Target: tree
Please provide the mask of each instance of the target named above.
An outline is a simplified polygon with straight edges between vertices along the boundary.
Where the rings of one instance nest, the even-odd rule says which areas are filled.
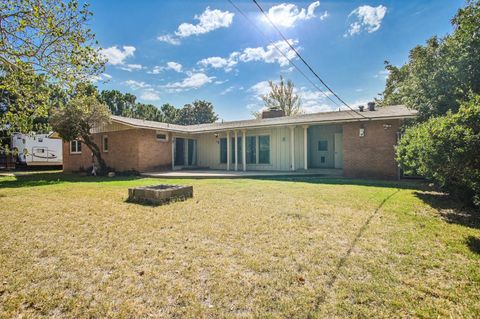
[[[213,111],[213,103],[202,100],[196,100],[191,104],[186,104],[179,112],[176,122],[178,124],[185,125],[189,125],[209,123],[215,122],[218,118],[217,114]]]
[[[285,82],[281,75],[279,84],[275,84],[272,80],[268,82],[271,90],[267,95],[263,95],[262,98],[266,107],[270,109],[274,108],[278,109],[283,110],[286,116],[296,115],[301,113],[301,101],[299,96],[295,92],[295,88],[293,83],[290,79]]]
[[[385,89],[382,95],[381,104],[404,104],[419,111],[418,121],[425,121],[433,116],[444,115],[449,111],[456,112],[462,102],[467,100],[469,96],[480,93],[480,1],[468,1],[466,6],[458,11],[452,21],[454,29],[453,33],[443,38],[433,37],[427,41],[426,46],[418,46],[411,50],[408,63],[400,67],[393,66],[386,61],[386,68],[389,72]]]
[[[397,159],[408,173],[416,173],[433,180],[438,186],[465,201],[480,206],[480,94],[461,104],[458,113],[448,112],[446,116],[432,118],[407,129],[397,147]]]
[[[26,0],[5,0],[0,3],[0,89],[1,117],[0,124],[4,133],[9,134],[13,132],[29,133],[33,131],[39,131],[46,130],[47,118],[51,105],[60,104],[53,100],[60,98],[59,91],[67,88],[71,88],[81,82],[88,81],[103,70],[104,61],[95,47],[94,36],[87,24],[90,13],[87,5],[80,6],[77,0],[66,1],[58,0],[44,0],[40,1]],[[8,148],[0,146],[0,151],[8,151]],[[49,94],[49,88],[56,92]]]
[[[117,115],[127,117],[156,121],[163,121],[163,116],[162,111],[153,105],[149,104],[145,104],[136,102],[136,96],[129,93],[122,93],[117,90],[103,90],[100,94],[99,99],[108,106],[113,115]]]
[[[171,124],[177,123],[179,114],[179,110],[172,105],[167,103],[163,105],[162,104],[161,111],[163,112],[164,122],[169,123],[173,123]]]
[[[26,0],[4,0],[0,5],[0,61],[3,70],[13,71],[28,65],[37,73],[43,73],[54,79],[70,83],[75,83],[89,80],[92,76],[100,73],[103,69],[104,62],[98,50],[92,47],[97,44],[94,40],[95,36],[88,27],[88,19],[92,14],[88,9],[88,4],[79,5],[77,0],[64,1],[60,0],[44,0],[40,1]]]
[[[59,134],[62,139],[68,142],[80,138],[81,142],[87,146],[91,150],[95,160],[98,164],[101,172],[106,172],[107,166],[101,155],[100,149],[93,139],[91,134],[93,128],[107,124],[110,120],[110,112],[107,106],[99,101],[96,95],[86,95],[82,92],[71,99],[63,108],[55,110],[50,119],[50,122],[55,131]]]

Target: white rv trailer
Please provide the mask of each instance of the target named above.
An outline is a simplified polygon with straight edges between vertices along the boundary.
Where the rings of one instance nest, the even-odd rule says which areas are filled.
[[[29,166],[38,166],[63,165],[62,139],[56,138],[51,138],[49,134],[33,134],[29,135],[27,134],[15,133],[12,137],[11,148],[18,151],[17,159],[17,163]]]

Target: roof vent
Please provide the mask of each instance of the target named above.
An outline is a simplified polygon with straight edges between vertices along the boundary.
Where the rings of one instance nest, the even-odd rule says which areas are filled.
[[[270,109],[263,111],[262,114],[261,118],[263,119],[272,118],[282,117],[285,116],[285,112],[282,110],[278,108],[270,108]]]
[[[359,105],[359,111],[362,112],[364,111],[364,105]]]
[[[368,102],[368,110],[371,111],[375,111],[375,102]]]

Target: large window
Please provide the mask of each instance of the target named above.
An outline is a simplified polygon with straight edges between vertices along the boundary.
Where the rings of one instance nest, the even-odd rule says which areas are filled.
[[[220,141],[220,163],[227,163],[227,139],[225,138],[221,138]]]
[[[248,136],[246,139],[246,163],[249,164],[256,164],[256,150],[257,146],[256,139],[257,141],[256,136]]]
[[[78,140],[74,140],[70,142],[70,153],[73,154],[80,154],[81,152],[81,142]]]
[[[258,149],[259,147],[259,164],[269,164],[270,162],[270,137],[268,136],[259,136],[258,138],[259,144]]]
[[[237,147],[238,163],[241,164],[242,162],[242,139],[241,137],[237,137]],[[231,163],[235,163],[235,138],[231,138]]]

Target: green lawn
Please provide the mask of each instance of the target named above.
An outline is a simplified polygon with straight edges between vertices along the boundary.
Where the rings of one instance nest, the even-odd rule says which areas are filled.
[[[29,317],[85,318],[90,317],[135,318],[213,318],[277,318],[376,317],[480,318],[480,222],[459,210],[444,195],[418,190],[419,185],[324,179],[274,180],[237,179],[233,180],[163,180],[128,177],[104,178],[76,177],[53,173],[14,177],[0,177],[0,318]],[[126,203],[127,187],[157,183],[189,184],[194,186],[194,199],[157,207]]]

